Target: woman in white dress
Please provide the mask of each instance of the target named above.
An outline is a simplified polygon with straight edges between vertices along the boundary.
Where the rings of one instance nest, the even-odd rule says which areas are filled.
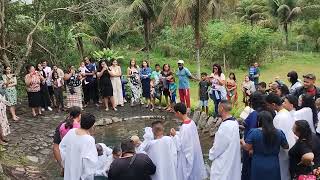
[[[122,89],[121,77],[122,75],[121,68],[118,64],[117,60],[113,60],[112,65],[111,67],[110,65],[111,74],[110,72],[111,78],[110,78],[111,80],[113,89],[113,93],[115,104],[116,105],[124,106],[123,94]]]

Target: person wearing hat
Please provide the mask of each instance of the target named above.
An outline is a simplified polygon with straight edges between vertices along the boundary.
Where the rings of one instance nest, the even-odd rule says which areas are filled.
[[[312,96],[316,99],[320,97],[320,88],[319,88],[315,86],[316,76],[313,74],[308,74],[303,76],[304,80],[303,81],[303,86],[296,88],[297,89],[293,92],[293,96],[294,95],[298,98],[303,94],[308,94]]]
[[[191,105],[190,102],[190,88],[189,79],[195,79],[192,75],[190,71],[186,68],[184,66],[184,61],[182,60],[180,60],[176,63],[178,63],[178,70],[176,73],[179,79],[179,85],[178,89],[179,89],[180,102],[186,105],[189,113]]]

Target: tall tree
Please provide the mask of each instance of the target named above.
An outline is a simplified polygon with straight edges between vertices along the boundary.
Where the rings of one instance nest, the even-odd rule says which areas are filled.
[[[113,35],[138,24],[139,24],[139,20],[142,20],[145,45],[146,46],[142,49],[148,52],[150,50],[151,46],[150,41],[150,37],[152,30],[152,23],[154,22],[155,18],[155,12],[156,0],[152,1],[153,0],[134,0],[129,2],[131,3],[129,4],[122,4],[122,7],[119,3],[120,6],[114,16],[119,18],[117,18],[117,19],[111,26],[108,33],[108,38],[109,38]]]
[[[5,0],[0,0],[0,57],[1,63],[6,64],[4,65],[9,65],[10,63],[6,53],[7,49],[6,40],[5,21],[5,9],[7,1]]]
[[[171,10],[168,5],[168,7],[161,9],[166,12],[171,11],[175,12],[174,13],[172,18],[174,26],[182,26],[187,24],[191,24],[194,30],[195,48],[195,53],[197,68],[197,76],[200,77],[201,67],[200,57],[201,41],[201,30],[205,21],[206,23],[212,13],[208,7],[210,5],[210,1],[196,0],[169,0],[166,2],[173,5]],[[172,13],[163,13],[162,11],[161,15],[165,15],[167,16],[171,14]]]

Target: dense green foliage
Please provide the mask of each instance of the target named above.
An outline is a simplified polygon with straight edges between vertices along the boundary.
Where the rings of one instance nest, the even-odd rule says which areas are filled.
[[[95,0],[91,1],[85,0],[60,0],[52,1],[46,0],[40,1],[34,0],[32,4],[26,4],[21,1],[10,2],[9,0],[1,0],[1,14],[3,18],[0,22],[0,61],[4,64],[10,64],[15,69],[16,73],[23,72],[23,65],[30,63],[36,63],[44,59],[64,67],[71,64],[78,64],[84,56],[92,55],[94,51],[100,51],[104,48],[119,49],[123,52],[128,51],[145,53],[144,58],[150,58],[151,53],[158,53],[164,58],[182,58],[193,62],[199,56],[202,64],[223,63],[225,58],[226,65],[233,67],[245,66],[255,61],[272,60],[273,50],[320,51],[320,0],[229,0],[223,1],[213,0],[207,1],[173,0],[158,1],[152,0]],[[196,53],[200,48],[200,56]],[[124,57],[126,60],[133,57]],[[134,52],[129,55],[135,56]]]

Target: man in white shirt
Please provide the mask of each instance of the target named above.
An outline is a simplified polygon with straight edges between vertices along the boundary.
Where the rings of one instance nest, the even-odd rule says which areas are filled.
[[[51,103],[54,103],[54,93],[52,83],[52,71],[51,67],[49,67],[47,62],[45,59],[42,63],[44,74],[45,72],[46,78],[46,82],[48,89],[50,97]],[[51,111],[52,111],[52,109],[49,105],[48,110]]]
[[[275,127],[278,129],[282,130],[286,137],[287,141],[289,145],[289,150],[295,143],[295,137],[293,132],[292,129],[295,121],[289,111],[284,108],[283,109],[282,101],[280,97],[273,93],[271,93],[266,97],[266,101],[269,107],[276,111],[277,113],[273,121]],[[291,176],[289,170],[289,161],[288,150],[281,148],[279,154],[279,160],[281,176],[281,180],[290,180]]]
[[[218,110],[223,120],[223,121],[218,130],[216,134],[213,146],[209,152],[209,158],[212,162],[210,177],[210,180],[241,180],[241,161],[240,142],[239,125],[236,119],[229,113],[232,109],[232,104],[226,100],[222,100],[219,105]]]

